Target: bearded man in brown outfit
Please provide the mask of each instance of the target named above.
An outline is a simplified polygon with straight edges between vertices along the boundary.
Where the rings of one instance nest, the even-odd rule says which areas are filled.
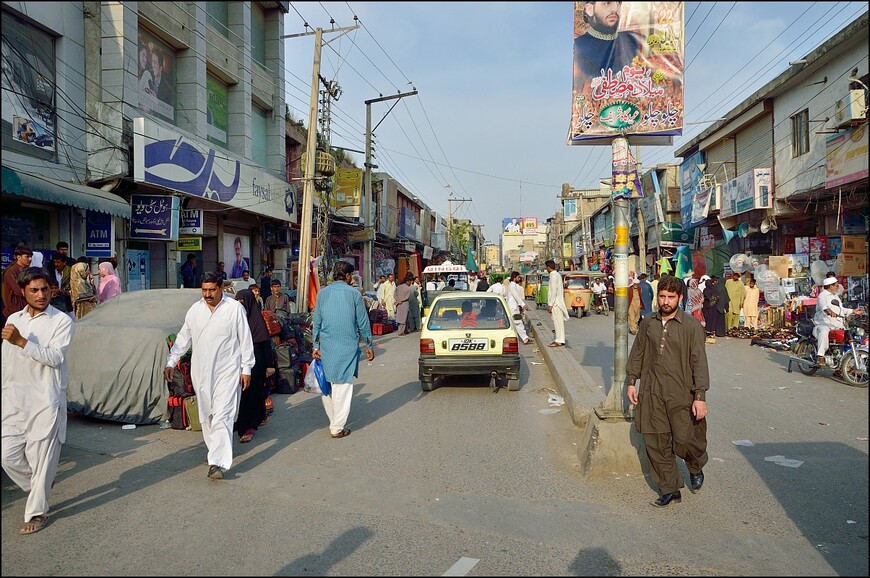
[[[672,501],[679,503],[684,483],[676,462],[675,455],[683,459],[690,474],[690,489],[694,494],[700,490],[704,480],[702,469],[708,460],[706,433],[707,406],[705,396],[709,386],[709,373],[705,347],[705,332],[699,321],[682,310],[680,303],[683,281],[671,276],[662,276],[658,286],[658,311],[646,317],[641,323],[628,360],[627,369],[628,378],[627,395],[629,402],[636,405],[634,420],[637,431],[643,435],[653,481],[659,489],[660,497],[651,503],[658,507],[667,507]]]

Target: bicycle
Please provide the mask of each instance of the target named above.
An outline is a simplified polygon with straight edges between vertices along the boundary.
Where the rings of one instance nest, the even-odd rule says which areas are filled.
[[[609,315],[609,306],[608,301],[605,294],[604,293],[595,295],[596,307],[596,314],[604,314],[605,316]]]

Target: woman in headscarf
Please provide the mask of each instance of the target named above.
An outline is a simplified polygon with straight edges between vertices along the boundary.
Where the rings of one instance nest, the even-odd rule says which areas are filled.
[[[704,296],[702,291],[699,287],[699,280],[693,278],[688,281],[688,295],[689,305],[687,311],[694,317],[704,326],[705,322],[702,309],[703,309]]]
[[[70,288],[71,298],[76,319],[80,319],[96,307],[98,303],[98,298],[92,281],[92,277],[87,263],[77,262],[72,267],[70,273]]]
[[[111,263],[106,261],[99,264],[98,268],[100,277],[99,294],[98,292],[99,302],[102,303],[118,295],[122,292],[120,282]]]
[[[259,306],[253,293],[250,289],[243,289],[236,294],[236,298],[245,308],[252,337],[256,364],[252,367],[250,386],[242,392],[238,415],[233,430],[239,433],[241,443],[247,443],[252,440],[255,430],[265,422],[266,408],[264,403],[266,374],[267,367],[273,366],[271,340]]]

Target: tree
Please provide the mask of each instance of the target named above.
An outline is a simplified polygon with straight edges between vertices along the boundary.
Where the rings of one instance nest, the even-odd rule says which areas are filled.
[[[450,227],[448,242],[448,251],[452,253],[456,250],[463,254],[469,239],[472,226],[470,222],[459,222],[453,221],[451,229]]]

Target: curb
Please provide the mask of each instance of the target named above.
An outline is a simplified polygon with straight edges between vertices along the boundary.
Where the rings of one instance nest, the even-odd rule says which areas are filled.
[[[563,348],[551,348],[547,346],[551,339],[553,328],[552,317],[544,310],[539,310],[533,306],[527,312],[531,332],[534,336],[541,354],[553,378],[554,382],[565,401],[573,422],[582,429],[594,414],[594,407],[601,405],[606,400],[604,391],[583,368],[571,352],[572,345],[568,343]]]

